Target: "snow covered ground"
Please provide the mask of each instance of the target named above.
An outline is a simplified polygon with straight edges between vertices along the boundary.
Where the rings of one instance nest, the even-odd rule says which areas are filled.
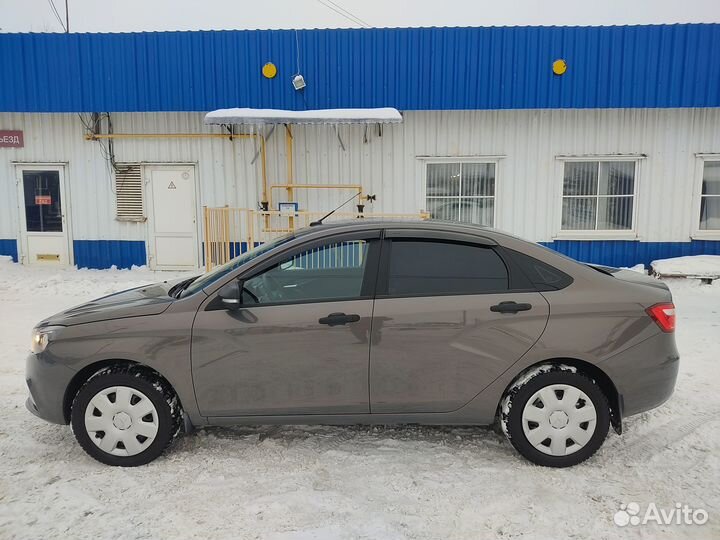
[[[586,464],[567,470],[544,469],[524,462],[500,436],[490,429],[427,427],[278,427],[207,429],[180,439],[165,456],[147,466],[135,469],[108,468],[85,456],[67,427],[47,424],[25,411],[24,361],[33,324],[56,311],[120,289],[175,276],[142,270],[122,271],[59,270],[26,268],[0,259],[0,538],[256,538],[305,539],[324,538],[417,539],[505,537],[573,538],[720,538],[720,283],[702,286],[697,280],[677,280],[670,282],[679,312],[677,338],[682,360],[676,395],[662,408],[627,420],[622,438],[612,433],[599,453]],[[670,511],[677,502],[708,511],[710,521],[702,526],[615,526],[612,518],[622,503],[637,502],[644,509],[650,501]]]
[[[696,255],[667,259],[663,259],[652,261],[651,265],[652,269],[657,275],[664,276],[679,276],[708,277],[717,278],[720,274],[720,256],[716,255]]]

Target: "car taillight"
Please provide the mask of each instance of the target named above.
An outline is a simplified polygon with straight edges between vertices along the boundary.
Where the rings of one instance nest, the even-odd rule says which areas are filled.
[[[660,303],[647,308],[646,311],[650,317],[654,320],[663,332],[669,333],[674,331],[676,323],[675,307],[673,303]]]

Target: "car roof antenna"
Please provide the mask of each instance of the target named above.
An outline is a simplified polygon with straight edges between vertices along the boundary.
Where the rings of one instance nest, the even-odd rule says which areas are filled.
[[[360,195],[360,193],[354,193],[351,197],[335,208],[318,220],[314,221],[309,224],[311,227],[314,226],[322,225],[324,220],[329,217],[333,214],[338,210]]]

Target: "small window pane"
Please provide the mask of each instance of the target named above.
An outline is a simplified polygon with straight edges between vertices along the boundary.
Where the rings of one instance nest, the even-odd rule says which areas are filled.
[[[566,162],[564,168],[564,176],[563,195],[567,196],[596,195],[598,186],[598,162]]]
[[[459,196],[460,192],[460,163],[445,163],[441,164],[427,164],[427,197],[438,196]]]
[[[494,198],[468,198],[461,201],[460,206],[460,221],[487,226],[493,226],[494,208]]]
[[[596,227],[596,212],[597,198],[564,198],[562,212],[562,230],[594,230]]]
[[[700,230],[720,230],[720,197],[711,197],[702,197],[701,201],[700,224]]]
[[[598,221],[597,228],[600,230],[629,230],[632,226],[633,197],[600,197],[598,203]]]
[[[704,164],[704,169],[702,189],[702,195],[720,195],[720,161],[706,161]]]
[[[634,191],[634,180],[635,162],[631,161],[622,161],[618,162],[604,162],[600,163],[599,191],[599,195],[633,195]]]
[[[405,240],[395,240],[392,244],[389,278],[389,294],[394,295],[422,295],[477,294],[508,290],[508,272],[502,260],[492,249],[464,244]]]
[[[462,196],[494,196],[495,192],[495,163],[462,163]]]
[[[58,171],[23,171],[23,184],[26,224],[28,232],[62,232],[62,203],[60,193],[60,177]]]
[[[427,210],[430,214],[430,217],[434,219],[449,220],[457,221],[459,218],[459,208],[460,204],[457,198],[451,199],[439,199],[427,198]]]
[[[289,258],[270,269],[244,282],[243,302],[264,304],[343,299],[348,299],[360,297],[367,255],[368,242],[361,240],[331,244],[307,251]]]
[[[508,249],[517,263],[521,266],[522,270],[536,287],[540,290],[559,290],[569,285],[573,281],[572,278],[559,270],[528,255],[520,252]]]

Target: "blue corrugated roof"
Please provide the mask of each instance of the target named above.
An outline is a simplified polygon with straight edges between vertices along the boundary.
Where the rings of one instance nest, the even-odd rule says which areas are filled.
[[[204,111],[228,107],[248,107],[296,109],[391,106],[403,110],[561,108],[720,107],[720,24],[687,25],[604,27],[527,27],[313,30],[290,31],[217,31],[111,34],[0,34],[0,67],[4,82],[0,91],[0,112],[172,111]],[[308,85],[302,93],[294,91],[289,79],[296,73],[296,36],[299,43],[300,70]],[[261,76],[261,66],[270,60],[278,66],[279,75],[270,81]],[[566,75],[554,76],[550,64],[560,57],[569,63]]]

